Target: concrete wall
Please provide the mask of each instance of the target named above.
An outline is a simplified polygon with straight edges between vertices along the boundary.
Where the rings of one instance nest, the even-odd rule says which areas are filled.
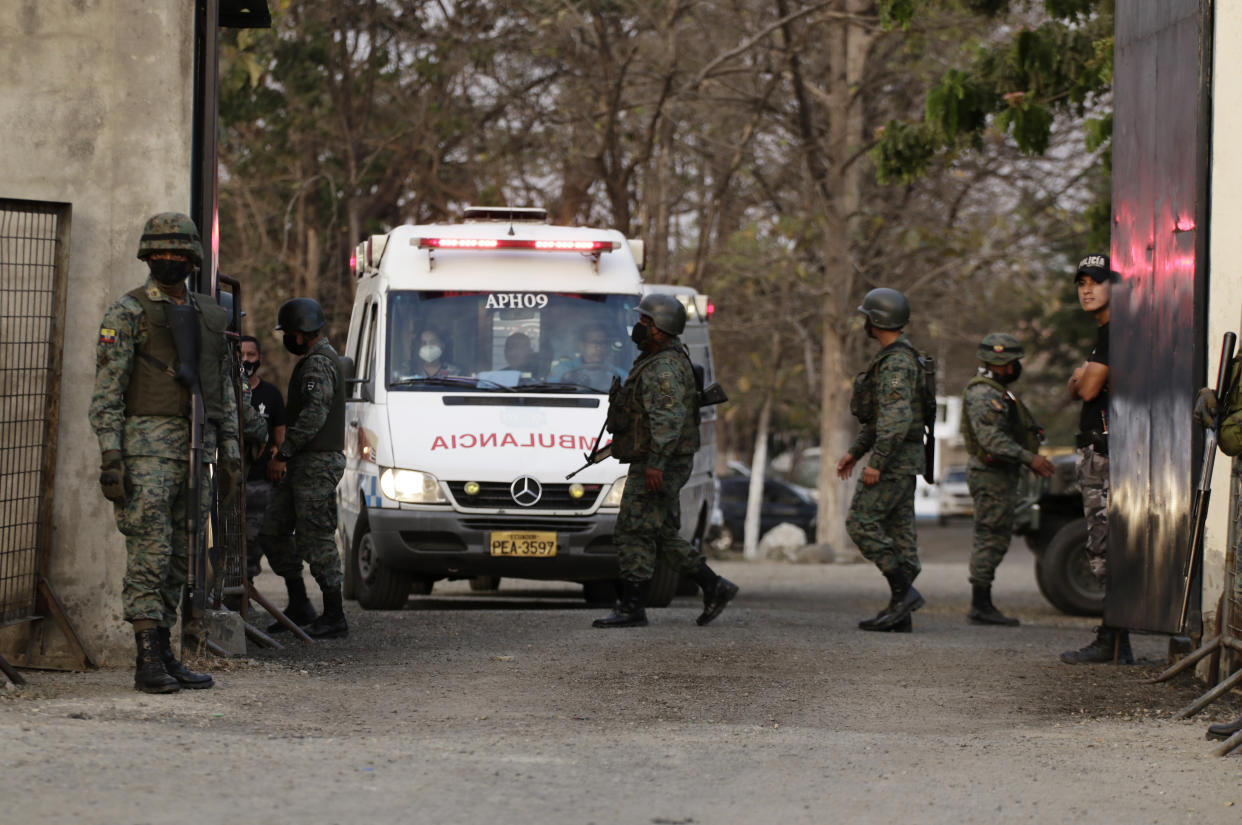
[[[1233,150],[1233,141],[1242,128],[1242,53],[1232,46],[1242,42],[1242,3],[1215,3],[1212,97],[1211,204],[1207,349],[1207,373],[1209,382],[1214,382],[1220,355],[1221,338],[1226,331],[1242,332],[1242,235],[1237,228],[1242,225],[1242,155]],[[1224,557],[1227,544],[1231,461],[1222,455],[1217,455],[1212,483],[1213,492],[1205,534],[1205,559],[1203,600],[1205,624],[1210,633],[1217,605],[1224,583]]]
[[[121,618],[120,589],[125,557],[123,540],[115,528],[111,508],[98,489],[99,448],[86,419],[94,375],[94,354],[100,320],[109,303],[145,278],[145,266],[134,257],[141,228],[148,216],[165,210],[190,211],[194,3],[151,3],[146,0],[11,0],[0,17],[0,196],[71,203],[72,213],[66,328],[50,579],[89,651],[102,664],[124,664],[132,657],[132,636]]]

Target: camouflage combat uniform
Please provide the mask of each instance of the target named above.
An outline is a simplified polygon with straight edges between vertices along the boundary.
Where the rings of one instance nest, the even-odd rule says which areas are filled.
[[[922,569],[917,554],[917,539],[914,517],[914,497],[916,476],[923,472],[924,462],[919,366],[908,338],[903,333],[896,341],[878,353],[864,374],[869,380],[872,402],[865,411],[854,405],[863,428],[848,452],[857,459],[871,451],[869,466],[880,471],[880,481],[870,486],[857,484],[846,523],[847,532],[864,557],[886,574],[901,571],[912,581]],[[859,394],[856,381],[855,400]]]
[[[657,552],[662,552],[671,567],[684,572],[698,570],[703,555],[680,535],[680,492],[691,476],[695,451],[699,448],[697,389],[692,369],[678,338],[672,338],[654,353],[639,355],[625,383],[632,392],[631,424],[637,432],[649,434],[643,456],[632,460],[629,466],[615,532],[622,579],[635,582],[647,581],[653,577]],[[658,491],[647,491],[645,483],[646,467],[663,470],[663,483]],[[619,440],[614,440],[614,450],[619,447]]]
[[[1007,552],[1011,539],[1021,469],[1035,459],[1038,442],[1037,427],[1023,404],[1000,383],[984,376],[977,376],[969,382],[964,392],[962,430],[969,455],[967,482],[974,502],[973,550],[969,566],[969,579],[972,585],[992,585],[997,567]]]
[[[132,491],[123,502],[113,503],[117,527],[126,538],[127,558],[122,594],[124,619],[128,621],[152,620],[165,629],[174,625],[188,569],[189,541],[186,534],[187,474],[190,445],[189,404],[182,416],[134,414],[133,409],[143,401],[130,392],[135,369],[152,369],[142,356],[151,341],[150,321],[137,294],[140,290],[153,305],[172,302],[150,278],[142,288],[126,294],[110,307],[103,318],[98,341],[96,379],[88,416],[103,452],[121,450]],[[226,317],[208,296],[194,295],[202,323],[204,360],[200,360],[199,370],[205,395],[213,387],[218,398],[203,398],[209,417],[203,432],[203,464],[213,462],[218,446],[222,460],[240,461],[236,399],[230,382],[231,372],[227,346],[209,347],[208,336],[223,338]],[[211,499],[206,494],[200,496],[200,524],[206,524]],[[217,349],[221,357],[216,365],[204,363],[207,353]],[[200,491],[208,487],[209,475],[202,472]],[[171,375],[152,379],[173,382]]]
[[[1076,465],[1078,482],[1081,490],[1088,534],[1086,547],[1091,568],[1099,584],[1107,586],[1108,511],[1110,492],[1110,481],[1107,416],[1109,408],[1110,387],[1107,381],[1096,397],[1090,401],[1084,401],[1076,440],[1078,456]],[[1087,359],[1088,363],[1109,364],[1108,323],[1097,328],[1097,341]]]
[[[287,473],[277,487],[265,513],[258,539],[273,571],[282,578],[300,577],[304,560],[322,591],[339,590],[343,580],[341,560],[334,538],[338,516],[335,492],[344,470],[344,381],[339,356],[324,337],[294,367],[287,395],[287,431],[277,457],[288,462]]]

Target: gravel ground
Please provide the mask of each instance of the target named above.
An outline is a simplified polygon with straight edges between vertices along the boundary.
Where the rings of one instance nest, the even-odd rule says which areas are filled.
[[[1203,734],[1206,722],[1242,714],[1239,704],[1222,701],[1188,723],[1170,717],[1203,689],[1187,675],[1166,684],[1145,684],[1165,663],[1165,637],[1136,636],[1137,667],[1066,667],[1056,654],[1090,640],[1092,621],[1060,615],[1037,595],[1029,553],[1017,541],[995,587],[996,604],[1024,621],[1016,630],[967,625],[966,524],[921,527],[926,571],[917,583],[928,599],[910,635],[861,633],[854,624],[886,601],[885,583],[870,565],[717,564],[743,588],[740,598],[709,628],[694,626],[698,597],[680,597],[645,629],[599,631],[588,626],[595,615],[571,585],[505,581],[497,593],[473,593],[462,583],[443,584],[396,613],[362,612],[349,603],[350,638],[251,654],[250,659],[204,662],[218,679],[216,689],[153,697],[132,691],[132,672],[119,670],[74,674],[27,671],[28,687],[0,691],[0,823],[162,823],[191,812],[195,820],[268,819],[300,823],[783,823],[1004,823],[1013,822],[1150,823],[1242,821],[1238,760],[1214,758]],[[259,587],[284,603],[279,580],[265,572]]]

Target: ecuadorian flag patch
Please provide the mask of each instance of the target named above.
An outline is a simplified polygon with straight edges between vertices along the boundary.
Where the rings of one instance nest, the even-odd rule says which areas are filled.
[[[99,334],[99,343],[104,344],[114,344],[116,339],[116,330],[109,328],[101,328]]]

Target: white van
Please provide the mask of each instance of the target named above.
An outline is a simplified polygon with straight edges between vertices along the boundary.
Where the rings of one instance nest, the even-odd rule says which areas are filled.
[[[469,579],[479,590],[497,586],[500,577],[583,582],[588,599],[610,601],[618,569],[613,533],[626,468],[610,458],[567,479],[594,447],[605,418],[612,376],[624,377],[637,354],[628,334],[637,317],[633,310],[645,291],[672,291],[687,307],[690,320],[685,339],[710,384],[712,365],[706,329],[706,298],[682,287],[644,287],[641,281],[642,245],[612,230],[547,225],[543,209],[471,208],[462,223],[404,226],[361,243],[355,252],[356,293],[344,355],[353,362],[346,415],[346,469],[338,491],[338,541],[344,556],[345,594],[370,610],[402,607],[411,592],[428,594],[437,579]],[[707,407],[695,475],[683,493],[682,531],[689,540],[701,542],[714,504],[715,410]],[[658,565],[647,603],[666,606],[679,586],[676,574]]]

